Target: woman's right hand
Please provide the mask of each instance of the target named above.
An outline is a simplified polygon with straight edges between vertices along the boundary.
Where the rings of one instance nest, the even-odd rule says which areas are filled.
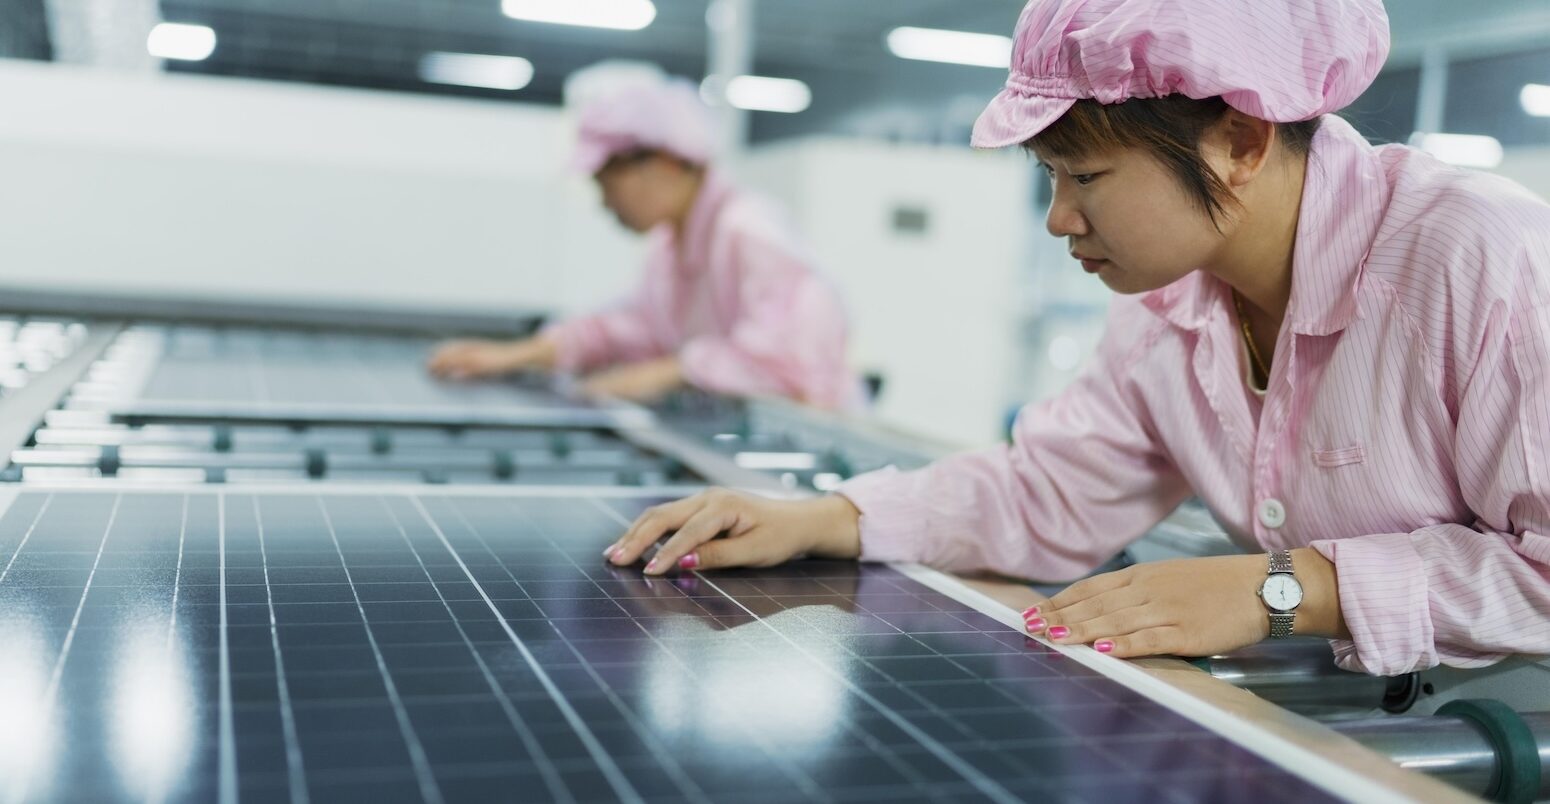
[[[687,570],[742,566],[762,567],[777,565],[800,555],[848,559],[860,556],[859,512],[851,502],[839,494],[807,500],[776,500],[720,489],[712,489],[688,498],[647,509],[603,555],[615,565],[625,566],[635,562],[663,536],[672,533],[645,568],[646,575],[661,575],[675,566]]]
[[[551,368],[555,359],[555,349],[552,342],[542,336],[515,341],[473,340],[455,340],[439,345],[427,364],[432,374],[450,379],[473,379],[504,375],[531,368]]]

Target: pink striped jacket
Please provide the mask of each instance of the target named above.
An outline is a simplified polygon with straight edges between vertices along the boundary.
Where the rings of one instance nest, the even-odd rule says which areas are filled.
[[[813,272],[812,261],[775,208],[756,196],[741,192],[709,170],[680,239],[667,226],[651,231],[643,281],[633,294],[607,310],[561,322],[545,330],[559,345],[559,368],[576,372],[677,354],[688,382],[698,388],[740,396],[782,396],[828,409],[853,409],[862,406],[862,388],[847,362],[847,325],[845,311],[836,291]]]
[[[1201,498],[1240,547],[1255,552],[1309,545],[1336,563],[1342,612],[1354,639],[1334,645],[1341,666],[1385,676],[1436,665],[1483,666],[1515,653],[1550,654],[1550,206],[1503,179],[1450,167],[1405,146],[1372,147],[1340,118],[1326,117],[1312,146],[1295,245],[1291,299],[1279,337],[1268,392],[1261,403],[1246,388],[1242,350],[1225,285],[1198,271],[1158,291],[1114,300],[1102,346],[1086,371],[1065,393],[1021,412],[1012,445],[956,456],[910,474],[886,470],[852,480],[840,490],[860,508],[864,559],[921,561],[956,570],[989,569],[1031,578],[1062,580],[1080,576],[1138,537],[1192,493]]]

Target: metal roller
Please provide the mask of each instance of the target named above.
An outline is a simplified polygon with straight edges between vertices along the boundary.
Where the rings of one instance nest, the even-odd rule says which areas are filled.
[[[1518,713],[1497,700],[1459,700],[1443,705],[1434,716],[1384,717],[1334,722],[1327,726],[1385,755],[1404,768],[1429,775],[1471,794],[1490,800],[1517,804],[1550,798],[1550,712]]]
[[[1360,709],[1401,713],[1409,709],[1418,696],[1421,684],[1417,673],[1391,677],[1379,677],[1346,671],[1336,666],[1329,642],[1319,639],[1292,639],[1264,642],[1231,654],[1192,660],[1193,664],[1218,678],[1288,709],[1309,714],[1327,714],[1334,711]]]

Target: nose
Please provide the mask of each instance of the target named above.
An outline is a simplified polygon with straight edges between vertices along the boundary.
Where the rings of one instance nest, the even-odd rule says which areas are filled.
[[[1065,182],[1055,181],[1052,199],[1046,217],[1046,230],[1055,237],[1079,237],[1089,234],[1089,227],[1085,217],[1072,200],[1070,191],[1064,187]]]

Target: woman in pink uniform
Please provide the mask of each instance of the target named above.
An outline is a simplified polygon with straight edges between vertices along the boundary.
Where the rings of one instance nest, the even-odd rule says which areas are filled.
[[[1060,396],[1022,412],[1012,445],[953,457],[912,473],[885,470],[856,478],[827,498],[781,503],[717,491],[649,510],[609,551],[613,563],[629,563],[673,530],[645,570],[775,564],[799,554],[927,563],[952,571],[987,570],[1046,581],[1079,578],[1150,528],[1192,493],[1202,499],[1246,555],[1147,563],[1080,581],[1025,615],[1029,630],[1119,656],[1211,654],[1294,633],[1330,638],[1343,667],[1386,676],[1436,665],[1482,666],[1514,654],[1550,654],[1550,207],[1507,180],[1454,168],[1404,146],[1373,147],[1334,113],[1366,89],[1388,53],[1387,20],[1379,0],[1032,0],[1019,19],[1011,77],[975,127],[977,146],[1024,145],[1044,163],[1054,184],[1047,225],[1088,271],[1117,292],[1098,353],[1083,375]]]
[[[831,409],[853,408],[861,403],[861,386],[847,364],[846,314],[835,291],[813,273],[813,262],[775,207],[734,187],[711,166],[714,133],[707,109],[690,86],[677,81],[633,87],[587,103],[581,110],[575,168],[595,178],[602,191],[604,204],[625,226],[650,238],[643,282],[629,297],[608,309],[551,325],[536,337],[518,341],[457,341],[441,346],[429,361],[433,373],[452,378],[486,377],[530,369],[553,369],[589,374],[585,387],[591,392],[639,400],[652,400],[683,384],[735,396],[776,395]]]

